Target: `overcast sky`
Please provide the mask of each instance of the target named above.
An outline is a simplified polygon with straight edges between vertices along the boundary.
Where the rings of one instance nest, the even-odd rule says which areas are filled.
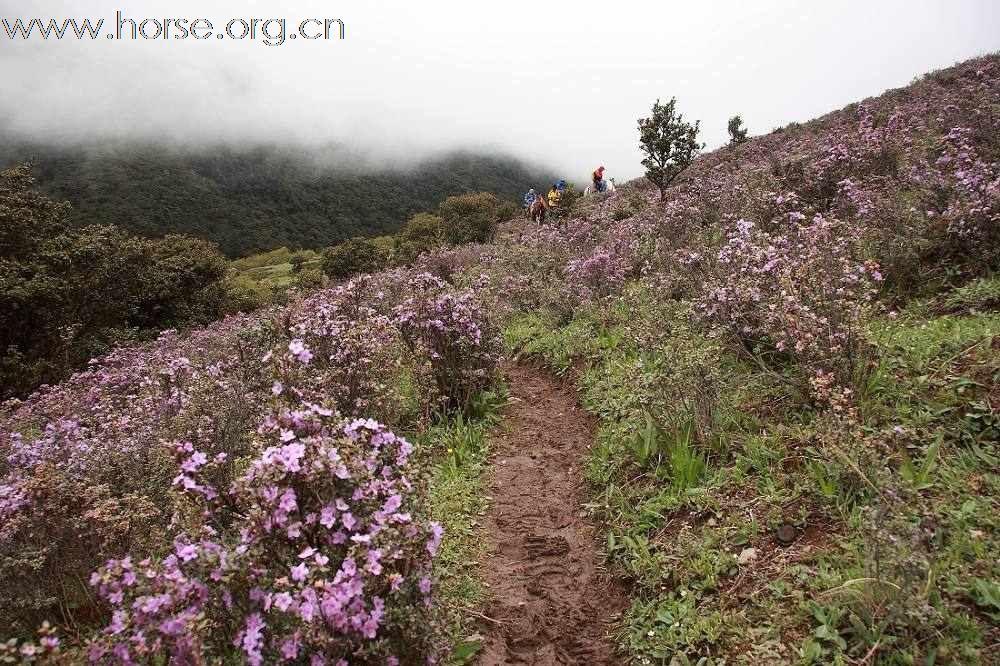
[[[490,147],[556,167],[570,180],[580,181],[599,163],[620,178],[640,175],[636,123],[656,98],[676,97],[686,117],[702,120],[702,136],[711,149],[725,140],[727,118],[739,112],[754,134],[794,121],[803,121],[889,88],[903,86],[924,72],[1000,48],[1000,4],[997,0],[679,1],[559,2],[429,2],[386,0],[303,2],[127,2],[127,18],[208,18],[219,32],[230,19],[286,19],[289,33],[307,18],[344,20],[345,40],[288,39],[280,46],[234,39],[180,40],[9,40],[0,25],[0,129],[54,141],[132,138],[201,143],[219,140],[299,146],[345,141],[384,160],[404,161],[437,149]],[[0,0],[0,19],[103,18],[105,33],[114,29],[117,2],[41,2]]]

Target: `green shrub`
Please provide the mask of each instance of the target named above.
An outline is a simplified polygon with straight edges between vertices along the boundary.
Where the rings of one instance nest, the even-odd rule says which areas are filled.
[[[488,241],[492,236],[502,213],[501,206],[493,193],[480,192],[449,197],[440,204],[438,212],[443,221],[444,239],[451,244],[461,244]]]
[[[323,252],[322,269],[325,274],[335,279],[344,279],[360,273],[368,273],[384,268],[389,261],[390,257],[383,244],[369,238],[355,237],[335,246],[328,248]]]
[[[94,356],[135,333],[211,321],[226,308],[227,295],[223,282],[228,265],[214,243],[175,234],[161,239],[138,238],[112,226],[73,227],[68,223],[69,205],[51,200],[35,191],[28,167],[16,167],[0,173],[0,350],[4,358],[0,371],[0,399],[25,393],[44,382],[56,382]]]
[[[397,236],[397,248],[400,261],[410,263],[423,253],[443,245],[445,241],[444,232],[444,220],[439,216],[427,213],[417,213],[409,219]]]
[[[966,285],[956,289],[946,296],[944,304],[947,311],[956,313],[976,310],[979,311],[996,310],[1000,309],[1000,277],[989,277],[975,280]]]
[[[612,219],[616,221],[621,221],[627,219],[633,215],[633,212],[629,206],[625,205],[619,205],[612,211]]]
[[[746,142],[748,140],[747,136],[748,130],[743,124],[743,120],[739,115],[735,115],[728,121],[728,130],[730,137],[729,147],[734,147]]]
[[[307,268],[298,273],[295,284],[298,288],[308,290],[315,289],[323,286],[326,280],[326,276],[323,271],[317,268]]]

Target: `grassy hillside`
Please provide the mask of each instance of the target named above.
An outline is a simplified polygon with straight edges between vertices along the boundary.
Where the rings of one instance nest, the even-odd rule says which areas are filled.
[[[572,382],[600,428],[586,459],[558,471],[575,475],[583,466],[590,489],[585,511],[600,529],[599,554],[630,600],[613,631],[621,663],[670,665],[847,664],[994,664],[1000,639],[1000,167],[1000,56],[993,55],[926,76],[912,86],[700,158],[661,198],[639,181],[578,201],[553,225],[508,220],[484,243],[437,247],[408,266],[362,275],[340,285],[293,296],[286,305],[110,353],[70,379],[0,407],[0,592],[0,656],[56,649],[44,621],[61,631],[64,654],[118,663],[159,660],[282,663],[310,658],[410,665],[449,652],[462,664],[483,645],[477,622],[496,624],[474,566],[490,567],[480,515],[494,499],[483,495],[490,448],[486,435],[504,401],[502,356],[542,366]]]
[[[225,254],[234,257],[281,247],[317,249],[335,244],[353,236],[373,236],[395,232],[412,213],[431,209],[448,196],[467,192],[490,191],[507,198],[515,199],[529,186],[551,181],[550,175],[509,157],[456,152],[432,159],[405,170],[375,171],[358,166],[346,155],[334,170],[318,167],[304,157],[262,149],[243,151],[222,148],[199,152],[181,152],[165,147],[112,147],[78,150],[7,143],[0,150],[0,165],[30,160],[41,187],[53,197],[72,203],[74,219],[83,224],[113,224],[145,237],[181,232],[217,242]]]
[[[489,262],[492,277],[526,287],[518,312],[507,320],[506,339],[511,352],[574,379],[584,405],[601,419],[601,431],[588,464],[593,516],[604,525],[606,562],[628,588],[632,603],[615,636],[631,664],[994,664],[1000,639],[1000,531],[1000,298],[1000,58],[991,56],[926,76],[912,86],[699,158],[662,202],[640,182],[576,209],[577,222],[528,247],[518,239],[534,234],[520,228]],[[544,288],[530,279],[547,273],[566,280]]]

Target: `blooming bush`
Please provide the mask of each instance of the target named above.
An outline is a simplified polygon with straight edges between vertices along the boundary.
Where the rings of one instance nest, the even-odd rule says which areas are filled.
[[[991,267],[1000,266],[1000,199],[1000,162],[989,162],[983,159],[973,140],[973,130],[966,127],[955,127],[941,139],[936,151],[938,157],[930,164],[924,164],[914,169],[914,178],[924,186],[924,203],[928,217],[940,219],[961,250]]]
[[[704,315],[729,331],[741,350],[762,357],[777,354],[788,354],[810,375],[820,371],[837,372],[844,381],[850,378],[863,343],[861,326],[867,302],[874,293],[873,287],[881,278],[877,265],[858,259],[859,235],[849,225],[818,215],[808,222],[793,211],[781,232],[769,233],[759,230],[751,221],[739,220],[730,231],[726,243],[718,253],[714,275],[707,276],[705,293],[699,305]]]
[[[345,416],[377,414],[385,421],[395,424],[407,416],[397,377],[408,366],[398,328],[386,311],[385,293],[371,287],[367,281],[357,280],[336,288],[319,291],[301,303],[290,307],[286,313],[289,339],[272,355],[277,365],[272,391],[280,393],[283,386],[294,386],[299,393],[314,401],[332,400],[338,411]]]
[[[410,283],[413,295],[395,309],[395,320],[410,348],[425,355],[429,364],[440,395],[448,407],[468,407],[473,395],[493,382],[499,367],[500,355],[500,336],[470,291],[453,293],[446,290],[443,281],[427,273],[416,275]]]
[[[236,599],[253,633],[252,609],[272,628],[261,630],[268,650],[280,651],[271,617],[253,589],[286,578],[318,592],[316,576],[303,582],[289,577],[307,543],[338,566],[357,564],[355,581],[367,596],[344,600],[351,624],[365,612],[367,627],[338,624],[338,638],[321,643],[322,625],[298,626],[302,650],[366,654],[422,644],[427,630],[416,628],[428,596],[433,531],[418,520],[424,491],[411,477],[410,447],[377,422],[355,419],[372,413],[382,422],[416,424],[421,415],[441,406],[440,395],[467,396],[493,379],[499,354],[493,329],[470,292],[450,293],[441,282],[417,300],[405,299],[413,274],[395,270],[315,293],[280,310],[236,318],[184,335],[168,332],[149,345],[117,350],[61,385],[3,405],[0,415],[0,565],[5,584],[0,592],[0,625],[5,634],[26,637],[45,619],[86,629],[110,619],[95,649],[102,659],[137,660],[144,654],[226,654],[237,633],[228,619],[236,612],[225,599]],[[280,536],[255,522],[266,507],[258,491],[263,483],[294,489],[299,519]],[[338,521],[347,503],[346,524],[329,531],[320,501],[332,496]],[[164,601],[147,615],[135,611],[138,598],[154,594]],[[126,562],[143,571],[139,586],[122,585]],[[97,604],[85,581],[98,568],[103,604]],[[335,587],[347,574],[323,570]],[[327,529],[336,543],[322,541]]]
[[[227,461],[224,452],[211,457],[188,441],[172,445],[179,471],[173,483],[187,511],[174,516],[183,523],[169,555],[135,562],[129,557],[109,561],[90,581],[112,609],[112,620],[89,650],[91,661],[131,663],[162,653],[180,664],[239,651],[250,664],[297,662],[340,664],[360,659],[388,659],[422,644],[419,616],[431,599],[431,561],[441,537],[439,526],[421,522],[416,514],[416,490],[408,475],[412,445],[371,419],[340,420],[328,407],[280,398],[259,431],[269,445],[229,489],[213,486],[213,471]]]

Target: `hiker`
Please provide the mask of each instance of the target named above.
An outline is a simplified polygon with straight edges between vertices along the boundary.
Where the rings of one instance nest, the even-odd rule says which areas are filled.
[[[560,179],[556,184],[556,188],[561,195],[565,192],[567,185],[566,180]]]
[[[547,196],[548,204],[551,209],[555,209],[558,208],[563,193],[559,191],[557,184],[553,184]]]
[[[531,217],[531,210],[532,206],[538,197],[534,189],[530,188],[527,193],[524,194],[523,199],[523,207],[526,217]]]
[[[523,204],[526,209],[530,207],[534,202],[537,197],[535,190],[532,188],[523,196]]]
[[[592,173],[593,185],[593,191],[603,193],[608,189],[603,177],[605,168],[603,165]]]

